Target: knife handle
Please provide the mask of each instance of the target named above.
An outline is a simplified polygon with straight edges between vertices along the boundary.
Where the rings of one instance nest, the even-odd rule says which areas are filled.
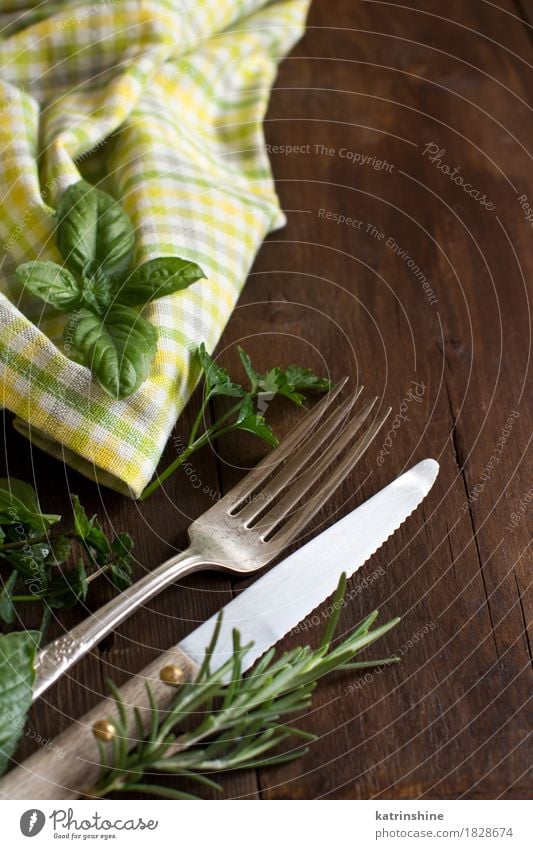
[[[107,635],[136,610],[174,581],[198,569],[205,561],[190,547],[175,555],[126,589],[73,628],[50,643],[38,653],[35,665],[37,673],[33,691],[33,701],[37,699],[62,675],[75,664]]]
[[[107,726],[116,714],[116,704],[112,698],[106,698],[87,713],[11,771],[0,780],[0,798],[15,799],[75,799],[82,795],[97,781],[100,771],[100,755],[94,732],[95,724],[103,737]],[[148,684],[159,709],[165,711],[175,698],[175,685],[193,679],[198,670],[195,664],[179,647],[174,647],[161,655],[139,673],[128,680],[120,689],[127,715],[128,736],[127,741],[128,749],[134,748],[138,739],[134,714],[135,706],[139,709],[145,733],[149,729],[151,712],[145,685]]]

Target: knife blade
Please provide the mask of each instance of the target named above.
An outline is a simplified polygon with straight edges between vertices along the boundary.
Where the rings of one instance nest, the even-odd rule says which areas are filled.
[[[212,661],[214,667],[222,665],[233,653],[232,630],[240,630],[242,645],[254,642],[243,658],[243,669],[249,669],[256,660],[334,592],[342,573],[352,576],[400,526],[426,496],[437,477],[439,466],[435,460],[425,459],[397,478],[368,500],[304,545],[260,578],[224,607],[222,625]],[[201,663],[215,627],[218,613],[193,631],[179,644],[179,648],[197,664]]]
[[[232,654],[232,628],[241,630],[242,644],[253,641],[254,645],[242,658],[243,671],[250,668],[257,659],[335,591],[342,571],[350,576],[395,532],[426,496],[435,481],[439,468],[436,461],[427,459],[417,464],[349,514],[292,554],[251,585],[223,608],[224,619],[214,659],[222,665]],[[110,696],[63,731],[0,780],[0,798],[23,799],[75,799],[98,777],[100,757],[93,727],[115,713],[116,705]],[[136,714],[146,730],[151,722],[151,699],[164,712],[175,698],[173,688],[164,683],[160,673],[168,663],[186,678],[191,678],[202,661],[218,617],[213,616],[178,644],[162,654],[120,688],[128,731],[127,749],[134,748],[138,739]],[[146,684],[151,688],[151,698],[147,695]]]

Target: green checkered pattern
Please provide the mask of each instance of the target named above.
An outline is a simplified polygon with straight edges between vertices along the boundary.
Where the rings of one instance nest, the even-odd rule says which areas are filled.
[[[3,406],[16,413],[15,426],[39,446],[97,481],[136,497],[151,478],[167,439],[197,380],[194,351],[201,341],[214,348],[235,304],[257,250],[265,235],[285,222],[275,192],[261,125],[278,63],[302,33],[309,0],[90,0],[86,3],[3,1],[0,16],[3,38],[0,42],[0,380]],[[153,302],[145,313],[159,330],[159,346],[149,378],[133,396],[116,402],[99,387],[88,370],[69,359],[62,348],[63,317],[27,296],[13,276],[17,263],[39,258],[61,261],[53,240],[54,209],[62,192],[82,176],[120,199],[137,230],[137,264],[162,256],[180,256],[200,264],[207,278],[178,294]]]

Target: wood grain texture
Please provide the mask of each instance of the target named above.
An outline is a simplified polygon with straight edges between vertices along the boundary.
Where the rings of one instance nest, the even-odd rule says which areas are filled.
[[[376,606],[384,617],[402,615],[402,624],[384,638],[378,653],[401,652],[402,664],[359,678],[342,674],[323,681],[302,726],[318,735],[305,759],[275,769],[225,776],[224,789],[230,798],[523,798],[531,795],[528,710],[531,690],[531,514],[531,461],[530,289],[532,228],[518,199],[524,194],[533,207],[531,155],[532,4],[527,2],[446,1],[314,0],[307,35],[281,67],[265,125],[273,167],[288,225],[267,239],[218,350],[222,364],[238,370],[236,345],[242,343],[261,367],[298,361],[336,379],[346,374],[393,408],[392,418],[403,414],[387,445],[385,433],[314,524],[315,531],[344,513],[419,459],[433,455],[442,465],[434,491],[417,513],[350,582],[350,601],[340,618],[343,631]],[[263,455],[256,441],[230,437],[192,459],[194,479],[182,471],[141,507],[96,486],[34,449],[8,427],[5,432],[8,473],[35,481],[46,509],[67,512],[70,490],[108,523],[135,535],[138,575],[184,545],[186,525]],[[242,584],[218,575],[198,575],[169,590],[128,622],[33,708],[29,729],[52,737],[101,698],[107,675],[120,683],[225,603]],[[279,436],[285,434],[299,413],[277,402],[268,413]],[[199,401],[194,398],[175,431],[186,435]],[[286,638],[282,648],[319,637],[315,630]],[[36,747],[28,734],[18,753],[22,758]],[[57,634],[77,617],[74,611],[55,626]],[[177,451],[171,440],[166,461]]]

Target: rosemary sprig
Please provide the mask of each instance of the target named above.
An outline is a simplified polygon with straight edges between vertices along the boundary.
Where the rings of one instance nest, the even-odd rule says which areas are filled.
[[[183,790],[170,788],[157,782],[158,775],[170,774],[221,791],[221,786],[209,776],[230,770],[263,767],[295,760],[308,750],[296,742],[314,740],[313,735],[285,722],[287,716],[303,713],[309,708],[317,681],[334,670],[364,668],[398,662],[396,657],[360,662],[352,661],[355,655],[377,640],[398,623],[398,617],[379,627],[373,627],[378,614],[375,610],[335,647],[333,640],[345,594],[346,577],[342,575],[332,605],[333,612],[327,623],[320,645],[314,650],[309,646],[295,648],[278,657],[272,647],[245,677],[243,673],[243,658],[251,646],[242,646],[239,631],[233,631],[233,656],[215,671],[211,664],[222,620],[220,616],[210,645],[206,648],[205,659],[195,679],[181,687],[168,711],[161,715],[148,688],[151,709],[150,731],[144,736],[140,714],[136,711],[138,746],[128,753],[127,740],[129,736],[126,713],[119,691],[109,684],[117,707],[116,715],[110,719],[117,732],[108,746],[99,740],[101,759],[101,773],[98,783],[87,792],[88,796],[104,797],[114,792],[138,793],[177,799],[200,798]],[[199,716],[200,720],[189,731],[180,730]],[[293,741],[296,746],[280,752],[278,747]]]

